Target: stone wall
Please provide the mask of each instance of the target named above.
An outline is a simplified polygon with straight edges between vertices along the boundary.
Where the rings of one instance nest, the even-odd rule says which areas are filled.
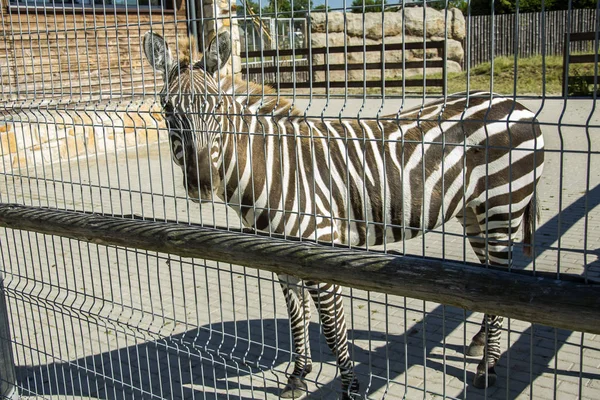
[[[384,36],[386,44],[408,42],[423,42],[424,37],[428,40],[443,40],[446,33],[448,39],[447,46],[447,72],[460,72],[464,54],[462,41],[465,37],[465,20],[460,10],[454,8],[448,11],[447,25],[445,13],[427,7],[425,17],[423,7],[412,7],[397,12],[369,13],[364,14],[336,12],[319,12],[311,14],[311,41],[313,48],[330,46],[382,44]],[[388,50],[385,55],[385,62],[395,62],[423,60],[424,56],[428,59],[441,59],[441,50],[431,48],[425,51],[421,50],[407,50],[403,55],[401,51],[393,52]],[[328,54],[328,64],[360,63],[365,62],[381,62],[381,56],[379,52],[360,53]],[[347,79],[344,71],[330,71],[329,79],[333,81],[354,80],[374,80],[381,79],[380,70],[348,71]],[[386,79],[401,78],[402,69],[385,69]],[[313,65],[326,64],[325,55],[314,55]],[[406,76],[423,75],[423,69],[406,69]],[[315,72],[314,80],[324,80],[326,72]],[[427,74],[441,72],[441,69],[427,68]]]
[[[204,31],[204,36],[207,40],[206,47],[215,36],[215,32],[221,32],[226,31],[231,34],[232,46],[232,52],[230,60],[228,62],[228,67],[222,72],[229,74],[232,72],[236,74],[241,73],[241,60],[240,55],[241,51],[240,36],[237,19],[235,16],[236,7],[235,3],[228,0],[202,0],[203,8],[203,17],[210,19],[201,26]]]
[[[98,10],[84,14],[64,11],[64,16],[51,18],[39,13],[27,12],[11,15],[7,7],[0,7],[0,36],[6,35],[10,40],[0,41],[0,52],[6,52],[9,72],[0,77],[0,103],[4,112],[0,116],[0,173],[20,171],[31,168],[149,144],[168,138],[165,123],[153,95],[162,87],[162,78],[154,73],[141,51],[143,33],[151,28],[162,34],[174,49],[177,36],[180,52],[189,48],[186,21],[185,1],[176,14],[115,14]],[[213,20],[203,25],[204,37],[211,41],[217,31],[231,30],[233,37],[232,57],[224,73],[241,71],[239,36],[236,19],[231,17],[235,10],[228,0],[203,0],[203,12]],[[30,24],[49,30],[47,34],[25,35],[19,30]],[[40,102],[41,107],[26,111],[20,108],[24,100]],[[103,99],[111,99],[111,106],[96,102]],[[60,105],[48,107],[43,105],[59,100]],[[145,100],[130,100],[146,96]],[[49,37],[54,30],[56,38]],[[199,60],[200,54],[191,57]],[[5,0],[0,0],[0,5],[5,5]],[[24,52],[24,48],[31,49],[29,53]]]
[[[160,106],[151,99],[145,101],[133,102],[117,106],[102,106],[93,111],[58,110],[37,110],[15,114],[9,119],[0,122],[0,173],[14,173],[35,167],[63,162],[81,157],[92,157],[102,154],[154,143],[167,137],[166,124],[160,112]]]

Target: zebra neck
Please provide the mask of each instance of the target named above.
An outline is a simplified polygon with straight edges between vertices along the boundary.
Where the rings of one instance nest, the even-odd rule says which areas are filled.
[[[220,86],[223,93],[227,95],[235,105],[236,109],[235,116],[252,116],[278,119],[283,117],[296,116],[302,114],[296,110],[292,101],[279,95],[273,88],[267,85],[261,85],[245,81],[239,78],[224,77],[220,82]]]

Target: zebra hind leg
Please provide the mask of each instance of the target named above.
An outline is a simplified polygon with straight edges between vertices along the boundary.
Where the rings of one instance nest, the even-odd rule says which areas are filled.
[[[501,348],[501,331],[504,317],[485,314],[480,332],[474,336],[473,340],[469,348],[470,351],[476,342],[483,341],[483,347],[478,355],[482,356],[482,359],[478,365],[475,376],[472,384],[477,388],[481,389],[495,385],[497,378],[495,367],[502,353]]]
[[[480,389],[494,385],[497,379],[495,367],[501,355],[501,331],[504,317],[485,314],[479,331],[473,338],[466,352],[466,356],[482,357],[475,374],[473,385]],[[464,217],[459,215],[459,220],[465,227],[471,246],[480,260],[482,264],[501,266],[509,266],[511,258],[512,240],[506,232],[506,227],[497,227],[493,229],[488,229],[487,234],[483,233],[484,224],[480,224],[473,210],[466,208]]]
[[[339,369],[342,382],[342,399],[346,400],[351,399],[359,393],[359,383],[355,376],[348,349],[347,329],[346,325],[343,305],[342,290],[340,286],[327,283],[306,282],[308,289],[317,307],[319,313],[323,331],[326,341],[333,354],[336,356],[337,365]]]
[[[279,279],[287,305],[291,328],[293,344],[293,348],[296,355],[294,369],[292,373],[288,378],[288,382],[283,390],[280,394],[280,398],[299,398],[307,394],[308,388],[305,382],[305,378],[312,370],[312,362],[309,343],[308,342],[308,330],[311,316],[310,305],[310,295],[303,290],[299,279],[285,275],[280,275]]]
[[[503,321],[503,317],[493,315],[485,314],[479,331],[472,339],[467,351],[467,356],[481,356],[482,358],[477,368],[473,383],[474,387],[482,389],[496,384],[497,376],[495,367],[502,353],[501,346],[501,333]],[[496,240],[488,240],[487,246],[481,234],[479,238],[471,238],[470,241],[473,248],[483,264],[502,266],[508,265],[510,258],[510,241],[507,236],[504,240],[498,237],[502,234],[495,232],[490,232],[490,236],[493,235]]]

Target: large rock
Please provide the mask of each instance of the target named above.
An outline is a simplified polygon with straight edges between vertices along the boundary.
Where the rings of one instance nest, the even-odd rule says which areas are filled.
[[[461,42],[453,39],[448,39],[446,43],[447,51],[447,59],[458,62],[458,63],[462,63],[464,59],[464,50]],[[445,39],[441,37],[432,37],[431,40],[439,40],[443,41]],[[442,53],[441,48],[438,53],[441,58]]]
[[[313,48],[320,48],[328,46],[343,46],[347,39],[346,35],[343,33],[334,32],[336,33],[313,33],[311,36],[311,43]]]
[[[464,16],[460,10],[456,8],[451,8],[452,18],[452,25],[451,36],[453,40],[462,41],[466,36],[466,24]]]
[[[411,7],[399,12],[373,13],[362,14],[358,13],[328,12],[311,13],[311,33],[346,33],[350,36],[363,37],[379,40],[383,37],[402,35],[403,14],[405,18],[405,36],[418,36],[423,37],[426,28],[426,37],[443,36],[446,30],[448,38],[461,41],[465,36],[465,20],[460,10],[455,8],[448,10],[447,25],[445,12],[441,12],[429,7],[425,11],[425,23],[423,7]]]
[[[464,58],[464,52],[461,41],[465,36],[465,20],[459,9],[452,9],[447,12],[441,12],[431,8],[407,8],[398,12],[357,14],[337,12],[311,14],[311,43],[314,49],[329,46],[349,46],[403,43],[420,43],[419,48],[395,51],[386,51],[385,60],[386,64],[407,61],[438,60],[443,58],[444,50],[430,47],[424,48],[424,39],[437,41],[447,39],[446,46],[447,72],[459,72]],[[330,53],[327,59],[322,53],[314,55],[312,61],[313,65],[322,65],[376,63],[382,62],[380,51],[366,52],[360,51],[346,54],[338,53]],[[353,81],[381,79],[381,69],[366,70],[361,69],[345,71],[330,71],[329,79],[333,81]],[[386,65],[385,74],[387,79],[423,74],[423,68],[393,69]],[[314,71],[313,75],[316,81],[324,81],[326,73],[322,71]],[[440,73],[441,69],[429,68],[426,73]]]
[[[388,36],[395,36],[401,34],[402,30],[402,15],[399,13],[365,13],[364,29],[363,30],[367,38],[374,39],[382,39],[383,35]],[[384,28],[382,31],[382,24]],[[359,13],[354,15],[360,15]]]
[[[363,14],[354,13],[332,12],[327,13],[323,12],[311,13],[311,31],[313,34],[318,33],[346,33],[350,36],[361,37],[366,37],[370,39],[381,39],[383,35],[388,36],[394,36],[401,33],[402,21],[402,15],[399,13],[385,13],[382,17],[382,13],[365,13],[363,22]],[[384,27],[382,31],[382,24]]]
[[[312,33],[339,32],[343,32],[343,28],[344,14],[341,12],[319,12],[317,13],[311,13],[310,20]]]
[[[426,37],[437,36],[443,36],[446,27],[444,14],[432,8],[426,8],[425,13],[425,19],[424,16],[424,9],[420,7],[416,7],[412,8],[406,8],[404,11],[406,31],[409,35],[423,37],[426,29]]]
[[[167,138],[166,124],[160,112],[160,106],[150,99],[146,101],[130,103],[124,108],[122,103],[115,107],[106,106],[103,111],[98,110],[93,113],[66,111],[42,110],[29,113],[19,113],[11,116],[13,120],[4,122],[0,121],[0,172],[12,170],[16,168],[26,168],[60,162],[86,155],[93,155],[155,142]]]

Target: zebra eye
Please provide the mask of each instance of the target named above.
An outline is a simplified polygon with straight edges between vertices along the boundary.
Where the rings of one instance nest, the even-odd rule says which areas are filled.
[[[174,115],[174,109],[173,105],[169,102],[165,102],[162,106],[163,107],[163,111],[165,115],[166,119],[171,119]]]
[[[183,160],[184,156],[184,150],[183,145],[181,141],[177,136],[171,135],[171,151],[173,159],[173,160],[177,165],[182,166],[183,166],[184,162]]]

